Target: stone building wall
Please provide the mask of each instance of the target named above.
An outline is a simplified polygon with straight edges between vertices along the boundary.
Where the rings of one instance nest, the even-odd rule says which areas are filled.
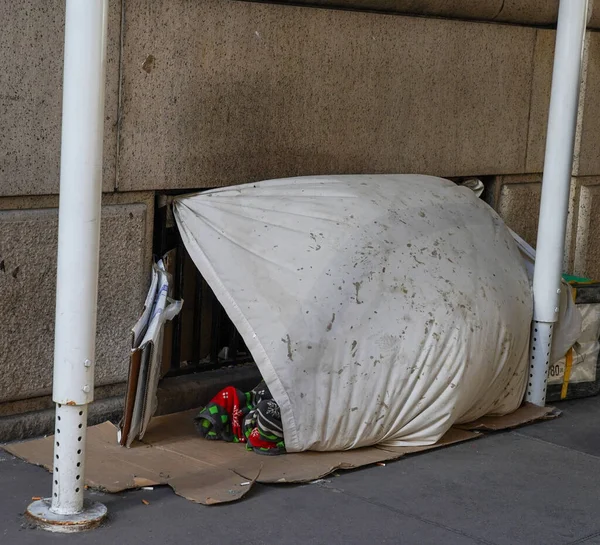
[[[535,238],[555,32],[557,0],[299,0],[300,6],[223,0],[110,0],[105,128],[100,298],[98,330],[97,397],[120,394],[126,376],[129,330],[142,306],[151,264],[154,197],[157,191],[206,188],[276,177],[334,173],[425,173],[447,177],[482,176],[486,180],[488,199],[512,227],[533,243]],[[64,16],[64,0],[26,0],[1,4],[2,32],[0,38],[0,274],[0,417],[48,407],[51,382]],[[600,226],[597,201],[600,197],[600,33],[600,7],[592,11],[588,30],[565,264],[570,272],[600,277],[600,253],[595,242]]]

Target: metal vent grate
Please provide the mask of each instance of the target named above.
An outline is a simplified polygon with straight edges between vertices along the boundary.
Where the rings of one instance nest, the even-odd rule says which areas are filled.
[[[184,300],[182,312],[174,319],[171,326],[165,330],[165,353],[163,357],[166,366],[163,370],[169,376],[199,372],[251,362],[252,358],[243,340],[213,292],[195,266],[184,246],[178,230],[173,220],[167,196],[163,194],[156,198],[153,247],[155,256],[163,256],[169,252],[174,257],[171,271],[173,275],[174,293],[175,298]]]

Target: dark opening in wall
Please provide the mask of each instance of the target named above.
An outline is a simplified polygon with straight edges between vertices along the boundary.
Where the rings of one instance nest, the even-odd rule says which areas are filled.
[[[194,264],[185,248],[172,214],[170,198],[178,194],[194,192],[194,190],[176,192],[162,193],[156,195],[153,247],[155,259],[170,254],[168,269],[173,276],[174,298],[184,300],[182,311],[165,330],[164,370],[170,376],[198,372],[251,362],[252,358],[240,335],[214,294]]]

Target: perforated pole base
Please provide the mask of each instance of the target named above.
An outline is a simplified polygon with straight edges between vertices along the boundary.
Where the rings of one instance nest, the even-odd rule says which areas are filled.
[[[35,501],[27,507],[26,517],[38,527],[47,531],[65,533],[71,533],[89,530],[98,527],[107,516],[107,509],[103,504],[86,500],[84,502],[83,509],[80,513],[76,514],[63,515],[57,514],[51,510],[52,499],[48,498]]]
[[[530,371],[528,385],[525,398],[528,402],[541,406],[545,405],[548,372],[553,334],[553,323],[534,321],[532,325],[530,353]]]
[[[93,529],[99,525],[107,515],[107,508],[102,504],[84,499],[85,444],[86,440],[88,405],[66,405],[58,403],[56,407],[56,413],[54,443],[54,460],[52,497],[36,501],[29,506],[26,512],[27,517],[40,528],[54,532],[69,533]]]

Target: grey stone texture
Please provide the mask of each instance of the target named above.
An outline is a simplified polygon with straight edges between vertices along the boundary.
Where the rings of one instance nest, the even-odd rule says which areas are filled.
[[[490,200],[511,227],[535,244],[555,35],[555,22],[559,0],[309,0],[335,9],[226,0],[109,0],[109,17],[103,183],[104,195],[99,316],[97,385],[108,388],[126,379],[128,332],[141,308],[150,268],[154,190],[205,188],[294,175],[338,173],[416,172],[445,176],[494,176]],[[64,0],[26,0],[0,4],[0,127],[0,310],[5,318],[0,325],[0,415],[47,409],[52,367],[57,200],[59,172]],[[600,278],[598,205],[600,166],[600,34],[592,29],[587,33],[564,270]],[[600,28],[600,4],[594,3],[589,28]],[[388,11],[397,15],[367,12],[355,9]]]
[[[2,26],[0,34],[0,171],[0,196],[13,195],[34,195],[58,193],[59,179],[64,33],[64,0],[26,0],[17,2],[7,1],[0,3],[0,19]],[[121,0],[109,0],[105,113],[105,125],[103,184],[104,191],[113,191],[115,181],[119,74]]]
[[[571,182],[565,245],[564,272],[596,279],[600,279],[600,252],[598,242],[600,238],[600,216],[597,212],[600,208],[600,177],[572,177]],[[508,225],[534,247],[536,243],[542,182],[542,174],[535,175],[517,175],[496,177],[490,187],[489,203],[495,208]]]
[[[114,190],[117,165],[120,71],[123,93],[119,183],[122,190],[207,187],[278,176],[334,172],[418,171],[448,176],[541,172],[555,31],[540,28],[410,17],[224,0],[153,2],[110,0],[105,133],[104,191]],[[0,76],[0,110],[4,127],[0,134],[0,195],[37,195],[58,193],[64,6],[62,1],[27,0],[19,3],[5,3],[0,9],[3,26],[0,42],[3,70]],[[558,0],[449,0],[388,0],[384,2],[339,0],[337,7],[379,9],[398,13],[550,26],[556,19]],[[583,100],[576,175],[600,175],[600,154],[596,145],[600,125],[596,87],[600,86],[598,33],[588,32],[586,87],[588,100]],[[600,7],[596,4],[591,11],[590,27],[600,24]],[[125,27],[121,29],[123,6]]]
[[[343,9],[359,9],[411,15],[479,20],[486,21],[496,20],[503,10],[504,0],[488,0],[484,1],[478,0],[411,0],[283,0],[283,3],[342,8]]]
[[[52,206],[51,199],[40,199],[37,209],[10,209],[10,202],[0,201],[0,229],[0,316],[0,402],[50,394],[52,379],[58,209],[41,207]],[[153,212],[152,194],[131,194],[120,196],[107,196],[102,210],[98,315],[96,382],[99,386],[123,381],[127,374],[129,354],[129,332],[142,307],[151,263],[150,247]]]
[[[499,203],[497,211],[509,226],[530,244],[535,247],[537,234],[537,226],[539,215],[539,205],[541,193],[541,183],[537,182],[531,183],[507,183],[503,184],[500,190]]]
[[[600,92],[600,32],[588,31],[585,39],[579,111],[574,154],[573,176],[590,176],[600,174],[600,151],[597,144],[600,134],[600,103],[597,98]],[[554,30],[539,29],[537,33],[532,76],[533,78],[529,127],[527,160],[525,172],[539,172],[543,171],[545,145],[556,34]]]
[[[530,110],[528,126],[527,156],[524,172],[535,173],[542,172],[543,168],[548,114],[553,65],[554,47],[556,33],[552,30],[538,30],[536,34],[536,41],[531,75],[532,79]]]
[[[54,409],[54,403],[50,394],[45,396],[33,397],[0,403],[0,423],[3,418],[8,418],[19,415],[23,413],[37,414],[46,410]],[[111,397],[119,397],[124,395],[126,386],[124,382],[109,385],[96,387],[94,393],[94,402]],[[0,441],[2,441],[3,434],[0,431]]]
[[[600,174],[600,120],[600,32],[588,32],[585,55],[583,92],[580,98],[580,114],[578,136],[576,148],[576,161],[574,174],[581,176],[594,176]],[[600,7],[600,3],[596,4]]]
[[[330,172],[425,172],[447,176],[541,172],[555,31],[539,28],[220,0],[152,2],[110,0],[105,134],[104,191],[113,191],[117,170],[120,190],[210,187],[271,177]],[[58,192],[64,2],[29,0],[0,7],[4,30],[0,38],[0,56],[5,60],[0,78],[0,108],[3,124],[0,140],[0,195],[54,194]],[[398,13],[538,25],[554,24],[559,1],[391,0],[384,2],[339,0],[339,7],[381,9]],[[600,153],[596,144],[600,126],[596,88],[600,86],[598,33],[588,32],[585,84],[588,100],[582,100],[576,175],[600,175]],[[590,26],[600,20],[600,6],[592,8]],[[123,84],[123,103],[119,114],[119,85]],[[124,125],[118,138],[119,119]],[[122,8],[125,24],[121,30]]]
[[[578,213],[575,236],[577,242],[574,257],[574,269],[578,274],[596,279],[600,278],[600,216],[598,212],[600,208],[600,178],[583,178],[578,187],[579,198],[577,210]]]
[[[119,190],[211,187],[270,178],[319,173],[418,172],[448,176],[523,172],[525,166],[532,63],[537,30],[531,28],[220,0],[189,2],[181,0],[149,4],[140,0],[128,0],[125,5],[123,65],[123,102],[118,181]]]

